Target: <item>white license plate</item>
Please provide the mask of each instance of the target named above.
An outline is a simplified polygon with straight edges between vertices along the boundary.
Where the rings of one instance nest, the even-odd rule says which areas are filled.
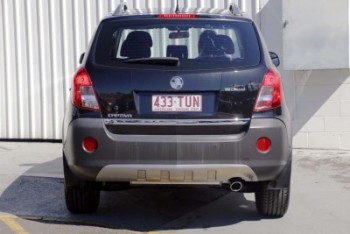
[[[152,98],[152,111],[155,112],[201,112],[202,110],[202,96],[200,95],[153,95]]]

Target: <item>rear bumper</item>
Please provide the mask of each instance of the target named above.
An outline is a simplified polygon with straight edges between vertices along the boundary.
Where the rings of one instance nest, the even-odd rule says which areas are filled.
[[[252,119],[248,131],[242,134],[230,135],[130,135],[121,135],[113,134],[106,129],[102,119],[81,118],[73,121],[69,124],[64,145],[64,151],[69,167],[77,176],[87,180],[98,181],[112,181],[119,182],[128,181],[132,183],[181,184],[218,184],[227,182],[230,178],[241,178],[247,181],[271,181],[276,179],[291,160],[291,150],[285,125],[281,120],[272,118],[260,119]],[[98,149],[92,154],[86,153],[82,148],[82,141],[89,136],[96,138],[98,142]],[[269,152],[264,154],[257,151],[255,142],[261,137],[271,138],[272,146]]]

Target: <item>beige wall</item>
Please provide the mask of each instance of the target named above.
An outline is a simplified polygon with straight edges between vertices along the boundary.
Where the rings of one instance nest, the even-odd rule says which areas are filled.
[[[338,70],[323,70],[303,71],[295,72],[295,103],[296,109],[294,115],[294,130],[295,134],[294,141],[294,146],[301,148],[343,149],[350,150],[350,69],[340,69]]]
[[[280,0],[261,0],[259,16],[260,20],[260,26],[270,50],[277,52],[282,57],[282,63],[279,69],[283,76],[284,86],[284,90],[293,119],[294,142],[293,143],[295,148],[341,149],[345,149],[350,150],[350,69],[313,70],[293,71],[283,70],[285,58],[283,52],[283,21],[282,8],[286,1]]]

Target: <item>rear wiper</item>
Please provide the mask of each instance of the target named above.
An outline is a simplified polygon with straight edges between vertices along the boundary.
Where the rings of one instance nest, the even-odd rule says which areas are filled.
[[[177,66],[179,63],[179,58],[175,57],[154,57],[150,58],[141,58],[127,59],[122,61],[125,63],[144,64],[158,65],[162,65]]]

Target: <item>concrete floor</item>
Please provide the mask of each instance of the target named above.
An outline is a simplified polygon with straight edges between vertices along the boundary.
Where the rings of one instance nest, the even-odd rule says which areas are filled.
[[[73,215],[67,212],[64,202],[61,157],[61,145],[45,143],[10,143],[0,142],[0,233],[137,233],[141,232],[164,233],[272,233],[313,233],[318,234],[327,233],[350,234],[350,151],[294,150],[294,158],[291,201],[288,213],[282,219],[263,219],[256,214],[253,194],[238,194],[215,188],[170,188],[158,187],[136,188],[125,191],[102,193],[101,207],[96,214],[88,215]]]

